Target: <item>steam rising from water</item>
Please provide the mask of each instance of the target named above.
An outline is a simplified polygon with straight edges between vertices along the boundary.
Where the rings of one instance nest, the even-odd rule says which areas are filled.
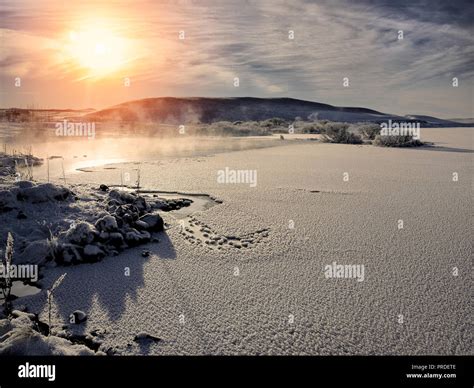
[[[81,139],[70,140],[66,139],[37,142],[32,145],[32,154],[45,159],[49,157],[50,175],[59,176],[63,163],[66,174],[70,174],[80,169],[114,163],[149,161],[153,160],[184,157],[192,157],[209,155],[217,153],[273,146],[279,144],[274,137],[267,136],[238,138],[228,137],[224,138],[218,137],[193,137],[184,136],[180,137],[145,137],[97,138],[93,140]],[[18,140],[9,147],[21,150],[32,144]],[[46,176],[47,162],[36,168],[36,176]]]

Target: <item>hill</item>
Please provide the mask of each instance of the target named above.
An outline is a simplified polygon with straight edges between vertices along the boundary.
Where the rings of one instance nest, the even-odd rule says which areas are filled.
[[[432,124],[444,126],[459,126],[458,123],[432,118],[425,120],[425,116],[412,116],[406,117],[384,113],[361,107],[342,107],[316,102],[287,98],[259,98],[247,97],[225,98],[209,98],[199,97],[187,98],[159,97],[130,101],[85,115],[88,120],[99,121],[126,121],[153,122],[167,124],[211,123],[221,121],[260,121],[276,117],[287,120],[294,120],[298,118],[305,120],[324,120],[352,122],[381,122],[389,120],[396,121],[419,121],[428,125]]]

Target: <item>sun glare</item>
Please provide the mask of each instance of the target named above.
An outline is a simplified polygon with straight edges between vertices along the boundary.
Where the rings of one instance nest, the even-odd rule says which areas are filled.
[[[122,68],[127,61],[126,52],[126,40],[114,34],[110,31],[106,29],[98,27],[91,27],[77,31],[70,31],[68,42],[66,46],[68,54],[79,66],[88,70],[90,76],[105,76]]]

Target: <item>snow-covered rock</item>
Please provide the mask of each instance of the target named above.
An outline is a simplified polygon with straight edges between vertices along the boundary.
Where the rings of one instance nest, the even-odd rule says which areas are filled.
[[[150,230],[155,231],[163,231],[164,227],[164,223],[162,218],[159,214],[155,213],[150,213],[140,217],[140,221],[142,221],[146,222],[149,226]]]
[[[133,229],[125,233],[125,240],[129,246],[136,246],[145,243],[149,242],[151,240],[151,236],[149,232],[143,231],[140,232],[135,229]]]
[[[113,232],[118,230],[118,227],[116,219],[112,216],[110,215],[106,215],[98,220],[95,224],[95,227],[100,231],[109,232]]]
[[[87,222],[83,221],[76,223],[72,224],[69,230],[64,234],[64,238],[69,242],[82,245],[86,245],[92,243],[98,235],[96,228],[91,224]]]
[[[41,203],[51,201],[63,201],[73,197],[72,192],[68,188],[52,184],[53,183],[46,183],[44,184],[39,184],[28,187],[22,188],[20,187],[17,197],[18,200],[27,201],[34,203]]]
[[[123,246],[124,242],[124,238],[122,234],[117,232],[113,233],[110,233],[109,244],[110,244],[116,247],[120,247]]]
[[[111,190],[109,193],[110,200],[115,202],[109,202],[109,205],[113,204],[116,205],[134,205],[140,212],[144,212],[150,209],[149,205],[143,197],[135,194],[136,193],[131,193],[124,191],[115,190]]]
[[[136,197],[130,193],[123,191],[115,190],[111,190],[109,193],[109,198],[110,198],[116,201],[120,204],[131,204],[135,201]]]
[[[56,254],[55,253],[56,261],[60,264],[71,264],[78,263],[83,261],[82,257],[78,250],[78,247],[73,244],[65,243],[61,243],[58,247]]]
[[[150,228],[150,225],[146,222],[142,220],[138,220],[135,222],[135,226],[137,229],[146,230]]]
[[[134,337],[134,341],[137,342],[145,342],[149,341],[158,342],[162,340],[160,338],[149,334],[145,332],[140,332]]]
[[[16,182],[13,184],[21,189],[24,189],[34,187],[34,183],[30,181],[17,181],[19,182]]]
[[[101,351],[96,352],[83,345],[75,344],[65,338],[53,335],[45,336],[36,330],[35,315],[15,310],[11,314],[11,319],[0,319],[0,355],[20,355],[35,356],[58,355],[105,355]],[[81,319],[86,319],[85,313],[77,309],[74,313],[78,313]]]

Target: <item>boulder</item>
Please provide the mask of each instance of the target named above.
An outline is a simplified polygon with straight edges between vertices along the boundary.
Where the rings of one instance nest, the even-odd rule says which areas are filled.
[[[146,201],[144,197],[131,193],[124,191],[114,190],[109,191],[109,206],[113,204],[126,205],[133,205],[137,210],[137,211],[142,213],[150,209],[149,205]]]
[[[138,196],[133,203],[133,204],[141,213],[145,212],[150,209],[150,207],[147,203],[144,197]]]
[[[151,234],[145,231],[140,232],[135,229],[131,229],[131,230],[126,232],[125,236],[125,240],[129,246],[136,246],[145,243],[149,242],[151,239]]]
[[[63,236],[67,241],[74,244],[78,244],[84,246],[93,242],[98,235],[98,233],[96,229],[93,225],[89,223],[84,221],[79,222],[71,225],[69,229]]]
[[[95,226],[98,231],[105,232],[114,232],[118,230],[118,226],[115,217],[114,217],[110,215],[107,215],[103,217],[96,221]]]
[[[115,200],[117,203],[122,204],[131,204],[135,201],[136,197],[130,193],[123,191],[115,190],[111,190],[109,193],[109,197],[111,200]]]
[[[130,225],[131,224],[135,221],[134,220],[133,216],[129,213],[125,213],[122,217],[123,222]]]
[[[19,182],[15,182],[15,186],[19,187],[20,189],[24,189],[34,187],[34,183],[30,181],[17,181]]]
[[[83,261],[83,259],[76,246],[72,244],[64,243],[59,246],[55,255],[55,259],[57,263],[64,264],[74,264],[79,263]]]
[[[118,206],[115,210],[115,217],[118,218],[122,219],[125,223],[130,223],[129,220],[134,221],[138,219],[140,215],[140,211],[139,210],[136,206],[129,204],[125,205]]]
[[[124,238],[122,234],[118,232],[113,232],[115,233],[110,233],[110,237],[109,238],[108,243],[114,246],[115,247],[119,247],[123,246],[124,242]]]
[[[137,220],[135,223],[135,227],[140,230],[146,230],[150,228],[149,224],[146,222],[141,220]]]
[[[162,340],[160,338],[149,334],[144,332],[141,332],[135,336],[134,339],[135,342],[147,342],[149,341],[158,342]]]
[[[163,231],[164,229],[164,222],[162,218],[159,214],[155,213],[150,213],[140,217],[140,221],[142,221],[146,222],[149,226],[149,230],[154,231]]]

